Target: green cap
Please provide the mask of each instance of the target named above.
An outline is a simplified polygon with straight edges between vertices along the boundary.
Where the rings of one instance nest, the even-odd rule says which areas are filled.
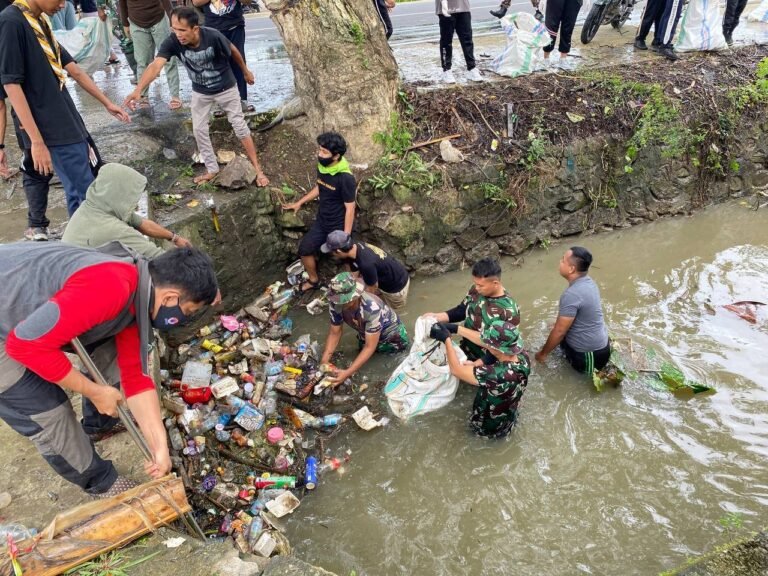
[[[338,304],[346,304],[358,296],[363,293],[363,287],[359,285],[353,275],[349,272],[342,272],[334,277],[329,284],[328,298],[330,302]]]
[[[505,354],[514,355],[523,351],[523,340],[517,327],[511,322],[496,318],[489,324],[485,326],[481,334],[481,340],[486,346],[497,350]]]

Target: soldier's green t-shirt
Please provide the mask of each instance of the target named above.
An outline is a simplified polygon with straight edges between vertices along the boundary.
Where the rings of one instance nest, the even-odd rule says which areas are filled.
[[[517,355],[518,362],[504,362],[499,360],[490,364],[485,364],[474,369],[474,373],[479,385],[474,401],[472,413],[470,419],[470,425],[478,435],[489,437],[497,437],[506,436],[515,424],[519,402],[527,385],[530,372],[530,358],[524,351]]]
[[[506,291],[501,297],[485,297],[479,294],[474,286],[469,291],[462,303],[466,305],[466,315],[463,326],[469,329],[481,332],[483,327],[496,318],[513,323],[516,327],[520,322],[520,315],[519,308],[516,302]],[[463,338],[460,345],[471,361],[481,358],[485,352],[483,348]]]

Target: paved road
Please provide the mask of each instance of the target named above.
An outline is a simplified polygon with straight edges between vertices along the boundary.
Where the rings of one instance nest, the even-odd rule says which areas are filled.
[[[438,39],[438,28],[434,0],[421,0],[399,4],[390,14],[393,24],[394,32],[390,41],[392,45],[402,45],[422,40],[430,36]],[[248,39],[261,40],[280,40],[280,35],[268,15],[263,12],[249,15],[246,19],[246,35]],[[489,10],[497,8],[500,2],[485,0],[472,5],[473,28],[476,34],[487,30],[498,20],[489,14]],[[533,11],[529,0],[515,0],[511,5],[511,11]]]

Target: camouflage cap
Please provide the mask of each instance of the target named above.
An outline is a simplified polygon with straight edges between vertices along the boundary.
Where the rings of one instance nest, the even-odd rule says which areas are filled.
[[[358,296],[363,293],[363,287],[357,283],[353,275],[349,272],[342,272],[334,277],[329,283],[328,298],[330,302],[337,304],[346,304]]]
[[[513,355],[522,352],[524,344],[518,328],[511,322],[496,318],[483,328],[481,335],[481,340],[486,346],[497,350],[505,354]]]

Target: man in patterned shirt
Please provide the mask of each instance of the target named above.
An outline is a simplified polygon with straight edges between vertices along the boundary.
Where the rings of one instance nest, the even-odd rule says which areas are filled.
[[[349,272],[343,272],[334,277],[329,284],[330,318],[331,324],[321,362],[327,363],[338,346],[345,323],[357,331],[360,351],[355,359],[347,369],[339,370],[334,379],[337,385],[356,373],[376,352],[390,353],[405,350],[409,344],[408,336],[404,325],[396,313],[379,298],[364,289]]]
[[[530,371],[530,358],[523,348],[523,341],[515,324],[499,319],[493,319],[482,329],[481,342],[487,351],[484,358],[462,364],[452,346],[446,346],[446,356],[451,373],[465,382],[478,387],[469,424],[477,435],[493,438],[503,437],[509,434],[517,419],[518,406],[527,384]],[[432,328],[430,336],[444,343],[450,338],[451,331],[448,324],[436,323]]]
[[[480,335],[483,329],[494,319],[500,319],[511,323],[515,326],[519,325],[520,317],[518,305],[501,284],[501,268],[499,262],[489,257],[475,263],[472,268],[473,286],[459,305],[445,312],[427,314],[439,322],[448,323],[457,323],[463,321],[462,325],[451,324],[451,329],[463,338],[460,345],[470,360],[476,360],[482,357],[484,353]]]

